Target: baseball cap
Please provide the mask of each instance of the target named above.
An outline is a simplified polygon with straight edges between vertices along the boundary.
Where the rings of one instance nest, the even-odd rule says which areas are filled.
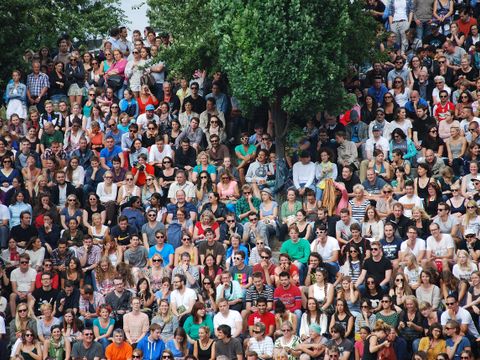
[[[380,112],[385,113],[384,109],[380,107],[378,108],[377,108],[376,112]]]
[[[380,127],[378,125],[374,125],[372,128],[372,131],[381,131]]]
[[[150,104],[148,105],[147,105],[145,109],[147,110],[145,111],[154,111],[155,109],[156,108],[152,105]]]

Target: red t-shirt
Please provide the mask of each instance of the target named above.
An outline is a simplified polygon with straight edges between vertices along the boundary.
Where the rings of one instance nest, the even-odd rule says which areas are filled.
[[[274,293],[274,302],[281,300],[284,304],[286,308],[292,312],[296,310],[300,310],[302,305],[302,301],[301,292],[298,286],[290,285],[288,289],[284,289],[282,286],[275,288]]]
[[[149,164],[146,164],[145,167],[145,171],[140,173],[139,174],[136,184],[137,186],[141,186],[145,185],[146,181],[146,174],[148,174],[154,176],[155,170],[153,166]],[[139,170],[135,167],[132,167],[132,173],[135,177],[135,175],[138,171]]]
[[[456,22],[458,26],[459,32],[461,32],[465,34],[465,37],[468,37],[470,33],[470,30],[472,26],[477,24],[477,20],[473,17],[470,16],[470,18],[468,22],[464,22],[461,20],[460,19]]]
[[[60,281],[58,273],[55,273],[55,274],[52,279],[52,288],[55,289],[59,289],[59,285]],[[38,289],[42,287],[41,279],[42,275],[42,272],[38,272],[36,276],[35,284],[35,288]]]
[[[265,284],[266,282],[266,281],[263,268],[261,265],[261,263],[258,263],[254,265],[252,270],[252,274],[256,272],[260,272],[262,275],[262,279]],[[269,276],[270,275],[275,275],[275,268],[276,268],[275,264],[271,263],[268,269]]]
[[[272,324],[275,328],[275,315],[270,312],[267,311],[266,313],[262,315],[257,311],[257,312],[251,314],[248,318],[248,326],[254,326],[256,323],[261,322],[265,325],[267,333],[269,328]]]
[[[455,106],[452,102],[448,101],[444,106],[439,102],[435,105],[435,109],[434,116],[438,121],[441,121],[445,119],[445,113],[447,113],[449,111],[453,111],[455,110]]]

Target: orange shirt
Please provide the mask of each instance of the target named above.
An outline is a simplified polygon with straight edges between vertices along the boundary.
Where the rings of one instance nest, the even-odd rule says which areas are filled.
[[[124,341],[119,347],[116,343],[112,343],[108,345],[105,351],[105,357],[109,360],[120,360],[131,359],[132,357],[133,350],[131,346],[131,345]]]

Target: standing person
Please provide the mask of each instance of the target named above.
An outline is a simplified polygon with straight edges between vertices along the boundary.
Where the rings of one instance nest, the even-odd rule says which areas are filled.
[[[32,106],[36,106],[38,111],[43,114],[44,110],[44,106],[48,91],[50,85],[48,76],[40,71],[42,65],[37,61],[32,62],[32,72],[27,77],[27,84],[26,82],[27,91],[26,96],[27,94],[28,103]]]
[[[140,306],[142,301],[137,297],[133,297],[131,300],[132,311],[128,313],[123,316],[123,328],[125,332],[126,341],[133,346],[137,344],[139,340],[145,336],[148,330],[149,322],[148,315],[142,312]],[[114,341],[115,339],[115,333],[114,335]]]

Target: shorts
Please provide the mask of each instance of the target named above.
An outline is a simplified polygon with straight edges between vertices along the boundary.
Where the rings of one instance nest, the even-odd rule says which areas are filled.
[[[76,84],[72,84],[69,88],[68,92],[68,96],[83,96],[83,90]]]

